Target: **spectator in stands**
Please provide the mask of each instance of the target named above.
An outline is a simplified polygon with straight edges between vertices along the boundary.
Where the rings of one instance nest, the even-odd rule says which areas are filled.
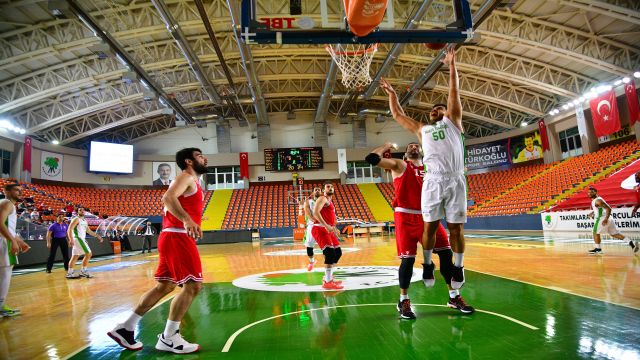
[[[34,207],[30,214],[30,218],[31,222],[38,222],[40,218],[40,217],[39,213],[35,207]]]
[[[170,176],[171,178],[171,166],[166,163],[162,163],[158,165],[157,172],[159,176],[159,178],[153,181],[152,185],[155,186],[166,186],[170,185],[171,181]]]
[[[72,203],[70,201],[65,208],[66,216],[67,217],[71,217],[73,215],[74,207]]]
[[[44,212],[46,209],[45,205],[46,204],[42,203],[38,206],[37,210],[40,212]]]
[[[51,207],[50,207],[45,210],[44,211],[44,215],[49,216],[53,214],[53,211]]]

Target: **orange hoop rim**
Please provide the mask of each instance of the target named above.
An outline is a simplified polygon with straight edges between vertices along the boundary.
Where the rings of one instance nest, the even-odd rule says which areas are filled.
[[[327,44],[325,45],[325,49],[333,54],[343,56],[343,55],[350,56],[356,56],[361,55],[375,51],[376,51],[379,44],[375,43],[370,46],[361,50],[353,51],[335,51],[331,46],[331,44]],[[367,45],[365,44],[359,44],[362,45]]]

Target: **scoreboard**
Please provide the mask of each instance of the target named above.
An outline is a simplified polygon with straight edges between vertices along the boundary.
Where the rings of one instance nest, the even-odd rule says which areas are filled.
[[[265,166],[265,171],[295,171],[321,169],[323,168],[323,154],[322,147],[303,147],[301,148],[282,148],[264,149]]]

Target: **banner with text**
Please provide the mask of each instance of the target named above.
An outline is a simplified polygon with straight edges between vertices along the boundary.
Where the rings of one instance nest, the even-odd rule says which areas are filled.
[[[45,151],[41,151],[41,179],[61,181],[63,180],[63,164],[64,156],[61,154],[53,153]]]
[[[550,212],[541,213],[542,228],[546,231],[564,231],[593,232],[594,220],[587,216],[592,210],[580,210],[576,211]],[[610,221],[615,221],[617,228],[623,233],[640,231],[640,211],[632,217],[631,208],[617,208],[612,210],[610,217]]]
[[[598,142],[601,144],[611,141],[623,138],[630,136],[634,134],[634,132],[633,128],[628,125],[624,125],[620,130],[609,135],[605,135],[598,138]]]
[[[508,139],[496,141],[482,144],[470,145],[466,147],[466,165],[468,170],[471,170],[504,165],[509,165],[509,160],[507,147]]]

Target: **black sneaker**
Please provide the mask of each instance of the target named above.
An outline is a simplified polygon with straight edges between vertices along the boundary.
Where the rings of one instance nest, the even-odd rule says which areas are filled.
[[[414,313],[409,299],[405,299],[405,300],[400,301],[397,306],[401,318],[411,320],[416,319],[416,317],[415,313]]]
[[[51,273],[51,270],[50,269],[46,269],[45,273],[46,272],[47,273]]]
[[[629,241],[628,245],[630,246],[632,250],[634,250],[635,253],[636,251],[636,247],[633,241]]]
[[[453,267],[452,265],[452,270],[451,287],[456,290],[461,288],[464,284],[465,280],[464,273],[464,267],[458,267],[454,265]]]
[[[423,273],[422,277],[424,285],[427,287],[433,287],[435,284],[434,270],[435,268],[433,261],[432,263],[427,265],[423,263]]]
[[[118,324],[115,328],[106,334],[115,341],[121,346],[129,350],[137,351],[142,349],[143,345],[141,342],[136,341],[134,336],[134,332],[126,329],[124,327],[122,324]]]
[[[588,251],[588,253],[592,255],[603,254],[602,249],[600,248],[595,248],[593,249]]]
[[[454,298],[450,298],[447,304],[448,307],[451,308],[457,309],[464,314],[471,314],[475,312],[475,309],[471,306],[467,305],[463,299],[460,295],[456,295],[456,297]]]

